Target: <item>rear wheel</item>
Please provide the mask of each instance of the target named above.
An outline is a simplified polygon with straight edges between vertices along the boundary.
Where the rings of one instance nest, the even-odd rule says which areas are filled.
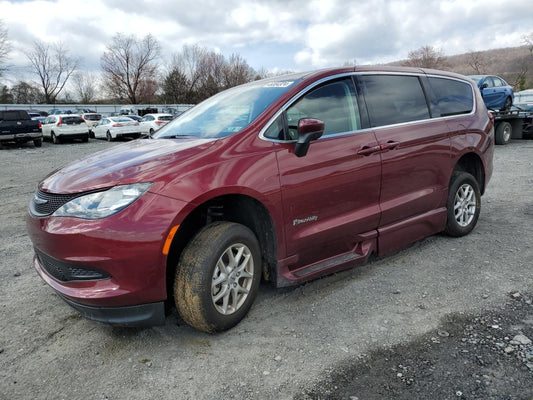
[[[114,141],[113,140],[112,136],[109,131],[106,133],[106,136],[108,142]]]
[[[511,140],[512,132],[512,125],[508,122],[503,121],[499,123],[496,128],[495,137],[495,143],[498,145],[504,145],[508,144]]]
[[[478,183],[472,175],[466,172],[456,171],[452,176],[447,202],[447,220],[445,232],[451,236],[458,237],[466,235],[472,231],[476,224],[479,216],[481,203],[481,195]]]
[[[42,139],[35,139],[34,141],[33,139],[34,146],[37,147],[42,147]]]
[[[206,332],[215,332],[229,329],[239,323],[249,310],[257,293],[261,275],[261,260],[259,244],[254,234],[245,226],[229,222],[217,222],[203,228],[189,243],[183,251],[177,268],[174,286],[174,296],[179,314],[189,325]]]

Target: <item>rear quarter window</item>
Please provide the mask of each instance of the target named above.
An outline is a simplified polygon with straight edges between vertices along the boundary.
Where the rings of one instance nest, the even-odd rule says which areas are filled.
[[[430,101],[431,110],[433,117],[444,117],[453,115],[468,114],[473,110],[473,89],[468,83],[456,80],[443,78],[430,77],[429,81],[435,97]]]
[[[424,93],[418,77],[414,76],[394,75],[363,75],[359,77],[359,81],[362,87],[369,115],[371,126],[376,127],[421,120],[430,118],[429,111]]]

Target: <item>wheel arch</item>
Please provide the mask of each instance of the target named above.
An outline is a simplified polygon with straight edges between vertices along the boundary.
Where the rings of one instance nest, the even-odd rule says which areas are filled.
[[[461,171],[470,173],[475,178],[479,185],[481,194],[484,194],[485,188],[485,172],[483,163],[481,158],[477,153],[472,152],[462,155],[455,165],[453,171]]]
[[[173,239],[167,259],[166,273],[167,293],[167,300],[169,304],[173,304],[173,283],[178,262],[182,252],[192,238],[205,226],[216,221],[225,221],[239,223],[249,228],[256,236],[260,245],[262,262],[262,269],[263,279],[275,283],[277,258],[277,241],[276,232],[272,217],[264,204],[250,196],[242,194],[225,194],[210,199],[195,207],[182,221]]]

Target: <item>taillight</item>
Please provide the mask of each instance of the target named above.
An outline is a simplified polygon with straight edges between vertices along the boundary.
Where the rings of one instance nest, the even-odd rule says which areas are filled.
[[[166,123],[166,121],[156,121],[154,122],[158,125],[161,125]]]
[[[115,123],[117,124],[113,124],[112,127],[122,127],[123,125],[119,123]]]
[[[135,124],[133,125],[138,126],[139,124],[139,122],[135,122]]]
[[[61,126],[62,124],[62,119],[60,116],[57,124],[57,126]]]
[[[42,128],[42,125],[40,121],[38,121],[38,127],[41,128]]]

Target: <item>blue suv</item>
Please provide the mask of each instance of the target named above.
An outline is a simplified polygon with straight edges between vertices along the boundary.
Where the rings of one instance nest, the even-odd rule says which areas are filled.
[[[476,83],[481,92],[484,101],[488,109],[509,110],[513,103],[514,95],[513,88],[500,77],[488,75],[470,75],[469,77]]]

